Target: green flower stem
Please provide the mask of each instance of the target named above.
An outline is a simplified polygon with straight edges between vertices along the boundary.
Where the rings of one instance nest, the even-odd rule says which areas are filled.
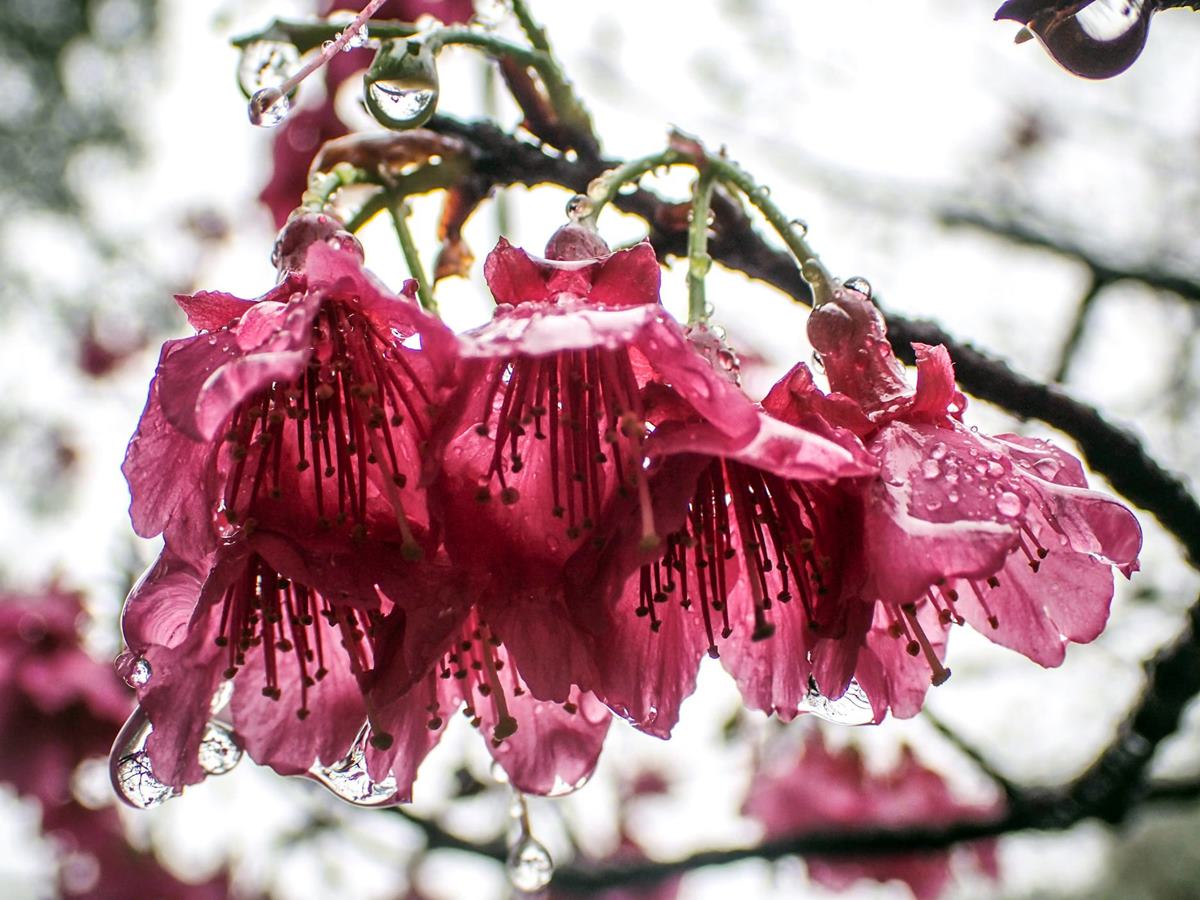
[[[700,170],[694,194],[688,231],[688,257],[689,263],[687,277],[689,303],[688,322],[693,325],[705,322],[708,317],[705,287],[705,279],[712,265],[712,259],[707,251],[708,231],[711,201],[714,184],[714,172],[709,166]]]
[[[444,46],[453,45],[473,46],[481,49],[493,58],[506,57],[533,68],[546,80],[548,72],[555,68],[554,62],[546,52],[536,49],[531,49],[511,42],[491,33],[468,27],[445,27],[429,32],[425,42],[435,54]]]
[[[691,158],[673,149],[668,149],[660,152],[629,161],[600,175],[589,184],[586,195],[592,206],[584,219],[595,225],[603,208],[613,200],[624,185],[635,182],[644,175],[656,169],[683,164],[695,164]]]
[[[571,131],[588,138],[593,145],[600,146],[590,115],[554,56],[545,31],[533,17],[525,0],[510,0],[514,15],[533,48],[545,54],[549,65],[537,70],[543,81],[553,107],[561,120]]]
[[[396,199],[388,205],[395,230],[412,277],[416,280],[418,297],[421,307],[433,315],[438,315],[438,308],[408,224],[409,209],[406,200]]]
[[[357,168],[346,162],[336,164],[330,171],[313,173],[309,178],[308,187],[302,198],[301,206],[315,212],[322,212],[339,190],[348,185],[377,183],[377,179],[365,170]]]
[[[833,295],[833,278],[806,240],[802,229],[793,224],[770,198],[766,188],[757,184],[751,176],[735,163],[718,157],[708,157],[707,164],[711,167],[719,181],[740,191],[765,217],[801,265],[801,275],[812,288],[815,306],[819,306],[831,300]]]

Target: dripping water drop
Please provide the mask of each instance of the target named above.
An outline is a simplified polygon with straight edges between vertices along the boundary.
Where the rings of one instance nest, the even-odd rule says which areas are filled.
[[[509,853],[506,864],[506,871],[510,882],[516,890],[526,893],[533,893],[541,890],[549,884],[554,872],[554,862],[546,847],[531,836],[526,834],[520,838]]]
[[[252,96],[248,106],[248,114],[251,124],[262,127],[273,127],[281,123],[287,116],[290,110],[290,99],[277,87],[268,87],[258,91]]]
[[[160,780],[155,776],[146,744],[152,732],[151,723],[142,709],[137,707],[118,734],[109,757],[109,771],[111,783],[119,798],[130,806],[141,809],[157,807],[181,792]]]

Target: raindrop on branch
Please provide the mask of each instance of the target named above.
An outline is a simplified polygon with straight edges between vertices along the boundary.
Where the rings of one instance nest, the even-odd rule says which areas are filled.
[[[251,124],[262,127],[273,127],[281,123],[288,115],[291,105],[289,97],[276,87],[269,87],[257,91],[252,97],[248,106],[248,114]]]
[[[864,278],[855,276],[848,279],[843,283],[844,287],[862,294],[868,299],[872,299],[872,288],[869,282]]]
[[[250,97],[266,88],[277,87],[284,83],[296,69],[299,59],[299,53],[294,45],[276,41],[256,41],[246,46],[242,53],[238,69],[238,77],[239,85],[246,96]]]

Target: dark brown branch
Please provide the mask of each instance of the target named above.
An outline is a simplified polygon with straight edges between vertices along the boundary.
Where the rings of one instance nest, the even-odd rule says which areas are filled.
[[[1079,262],[1089,269],[1095,282],[1104,285],[1125,281],[1139,282],[1153,289],[1173,293],[1186,300],[1200,303],[1200,280],[1184,274],[1169,271],[1156,264],[1122,267],[1104,259],[1096,253],[1061,236],[1053,235],[1025,224],[1007,219],[995,219],[973,212],[948,210],[940,213],[939,220],[943,225],[974,228],[1002,238],[1019,245],[1047,250]]]

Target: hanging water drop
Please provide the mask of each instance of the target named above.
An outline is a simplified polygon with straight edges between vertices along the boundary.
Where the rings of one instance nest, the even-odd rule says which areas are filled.
[[[366,757],[371,733],[369,725],[362,728],[346,757],[330,766],[314,764],[307,776],[321,784],[341,799],[354,805],[367,808],[393,805],[399,802],[396,778],[392,772],[378,782],[371,778]]]
[[[201,768],[209,775],[223,775],[232,770],[241,760],[243,752],[231,729],[221,722],[211,721],[207,725],[198,752],[198,757]]]
[[[549,884],[554,874],[554,862],[546,847],[531,836],[526,834],[512,848],[506,862],[506,870],[510,882],[516,890],[526,893],[533,893],[541,890]]]
[[[296,69],[299,59],[299,54],[296,47],[288,43],[275,41],[256,41],[246,46],[242,52],[237,75],[240,88],[248,98],[264,88],[277,87],[285,82]]]
[[[368,25],[364,22],[356,31],[349,33],[346,41],[343,46],[343,52],[348,52],[365,46],[369,38],[369,34]]]
[[[569,199],[566,205],[566,215],[571,222],[578,223],[591,216],[594,206],[589,197],[583,194],[576,194]]]
[[[803,238],[807,236],[809,228],[808,223],[802,219],[794,219],[789,223],[793,231],[798,237]]]
[[[251,124],[262,127],[273,127],[284,121],[290,110],[290,99],[277,87],[270,87],[259,90],[252,96],[248,106],[248,114]]]
[[[867,299],[871,299],[872,295],[872,288],[869,282],[864,278],[855,276],[848,279],[843,283],[844,287],[864,295]]]
[[[836,700],[832,700],[821,693],[815,680],[810,676],[807,694],[799,707],[799,711],[810,713],[824,720],[843,725],[864,725],[873,723],[875,718],[870,700],[856,680],[852,679],[844,694]]]
[[[424,124],[435,113],[438,97],[438,75],[433,50],[422,42],[411,40],[393,40],[385,42],[378,52],[364,78],[366,105],[373,117],[386,127],[396,130],[416,128]]]
[[[118,734],[109,757],[109,773],[112,786],[122,801],[136,808],[146,809],[158,806],[180,793],[177,789],[161,781],[155,776],[146,744],[152,732],[151,722],[141,708],[137,707]]]
[[[146,685],[152,677],[152,666],[148,660],[129,651],[125,651],[118,656],[114,664],[117,673],[130,687],[137,688]]]

